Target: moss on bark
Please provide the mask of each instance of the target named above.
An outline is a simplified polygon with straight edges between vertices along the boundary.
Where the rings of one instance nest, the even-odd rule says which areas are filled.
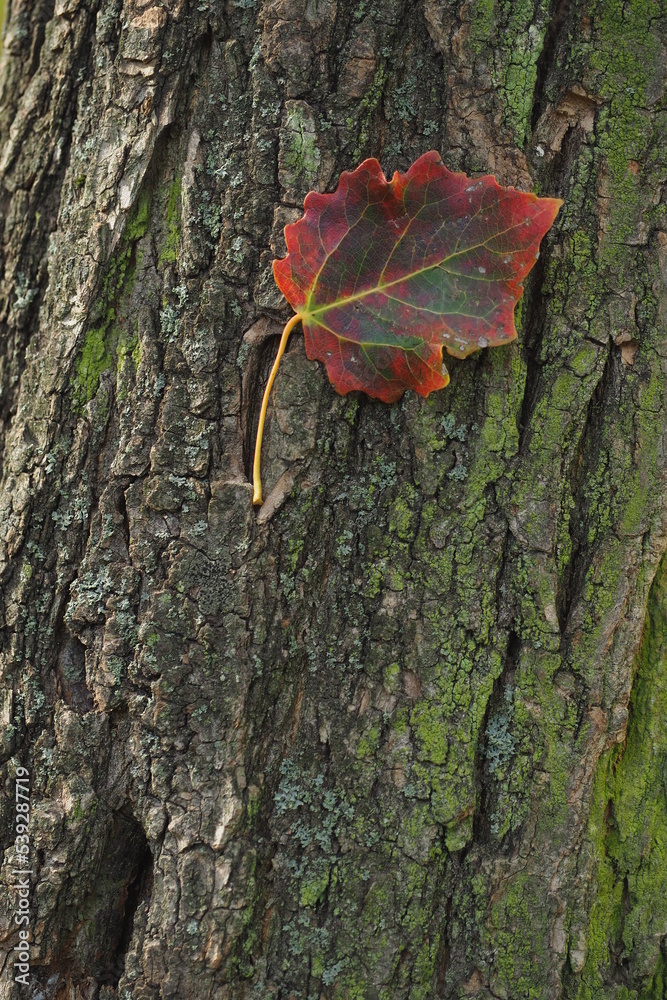
[[[658,998],[665,988],[663,712],[665,569],[652,581],[664,552],[667,229],[662,191],[666,165],[664,7],[639,0],[593,4],[311,3],[300,0],[159,5],[12,3],[2,65],[3,209],[0,387],[3,455],[0,500],[2,735],[8,792],[17,763],[32,771],[34,859],[32,976],[35,989],[68,990],[71,997],[339,1000]],[[361,396],[338,398],[295,337],[276,382],[265,435],[265,507],[255,512],[248,477],[257,410],[284,308],[270,271],[308,187],[329,190],[341,171],[374,154],[390,174],[433,146],[449,166],[566,199],[519,309],[520,343],[453,363],[448,390],[385,407]],[[9,948],[15,943],[11,892],[5,884],[0,925]],[[0,805],[7,874],[13,862],[9,798]],[[7,965],[0,976],[1,997],[19,998]]]

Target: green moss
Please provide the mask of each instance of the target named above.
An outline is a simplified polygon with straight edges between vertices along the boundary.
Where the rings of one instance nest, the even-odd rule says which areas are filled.
[[[77,399],[85,402],[89,401],[95,393],[102,373],[111,366],[111,352],[106,336],[106,329],[103,327],[91,329],[87,335],[76,366],[76,377]]]
[[[357,746],[357,758],[362,760],[369,757],[377,752],[380,740],[380,727],[377,725],[372,727],[361,737]]]
[[[411,505],[415,503],[415,490],[409,483],[402,487],[401,493],[395,500],[389,515],[389,527],[390,531],[394,532],[404,541],[413,537],[413,510]]]
[[[655,500],[659,499],[662,487],[660,481],[659,465],[664,415],[661,401],[667,397],[664,375],[657,367],[652,370],[649,383],[641,387],[639,397],[639,408],[635,420],[635,429],[638,461],[635,468],[629,469],[627,478],[623,482],[623,494],[627,498],[621,528],[625,534],[635,535],[645,530],[647,513],[653,506]]]
[[[159,256],[159,265],[177,262],[180,243],[181,209],[181,182],[178,178],[170,185],[166,212],[167,234],[165,244]]]
[[[419,743],[419,750],[420,758],[433,764],[444,764],[448,756],[448,731],[443,719],[441,707],[437,704],[431,704],[428,700],[423,700],[414,708],[410,722],[415,730]]]
[[[150,197],[147,192],[141,191],[136,207],[133,211],[128,221],[124,237],[127,243],[134,243],[144,235],[148,227],[150,207]]]
[[[141,343],[138,335],[133,347],[131,348],[130,355],[134,364],[136,370],[139,368],[141,362],[142,354]]]
[[[300,903],[302,906],[309,907],[315,906],[325,893],[330,881],[330,872],[327,867],[323,870],[318,872],[314,872],[310,877],[303,880],[300,885]]]
[[[119,251],[109,264],[103,285],[102,294],[92,314],[94,326],[88,331],[76,363],[72,389],[72,397],[75,410],[80,412],[85,404],[91,400],[96,393],[102,373],[110,368],[116,358],[120,366],[128,354],[137,364],[140,359],[140,349],[136,334],[130,337],[118,327],[124,321],[118,314],[118,305],[121,298],[130,294],[133,288],[138,260],[135,250],[136,244],[145,234],[149,221],[150,199],[148,194],[142,191],[135,209],[128,220]]]
[[[505,70],[502,91],[505,120],[512,129],[517,145],[523,146],[530,129],[530,122],[533,105],[533,97],[537,74],[537,62],[543,45],[545,26],[538,28],[532,23],[517,30],[512,22],[507,38],[511,45]]]
[[[473,52],[478,55],[488,50],[489,43],[493,35],[495,24],[495,0],[480,0],[469,8],[472,18],[469,31],[470,44]]]
[[[378,107],[381,101],[387,77],[386,63],[382,60],[378,62],[372,82],[363,98],[358,102],[355,108],[355,113],[346,119],[346,124],[349,134],[358,136],[353,151],[353,159],[361,159],[364,155],[377,152],[373,146],[373,125]]]
[[[651,122],[645,111],[648,103],[647,93],[652,77],[658,70],[661,57],[659,35],[651,24],[658,12],[652,0],[633,0],[629,4],[619,0],[603,0],[591,14],[596,30],[596,44],[591,48],[590,67],[600,75],[596,91],[606,102],[600,112],[597,127],[599,151],[605,162],[609,188],[604,194],[608,212],[600,254],[601,263],[623,270],[632,258],[625,250],[634,237],[642,208],[640,193],[654,189],[647,176],[660,168],[654,151],[650,150]]]
[[[348,973],[339,981],[340,989],[336,991],[342,1000],[366,1000],[368,994],[365,982],[359,978],[353,973]]]
[[[499,0],[495,4],[490,0],[471,6],[472,20],[470,27],[470,48],[479,59],[488,58],[489,51],[494,51],[494,61],[489,68],[495,85],[502,99],[504,119],[517,145],[523,146],[529,133],[537,71],[537,62],[542,49],[548,13],[547,4],[539,0]],[[490,44],[492,37],[496,43],[492,50]]]
[[[118,336],[116,347],[116,354],[117,366],[120,371],[125,360],[129,358],[137,369],[141,360],[141,347],[139,339],[136,334],[129,337],[122,331]]]
[[[305,542],[305,538],[297,536],[290,536],[288,540],[289,560],[290,572],[295,573],[301,557]]]
[[[608,752],[598,764],[588,831],[597,866],[597,885],[586,936],[586,959],[577,1000],[602,1000],[608,996],[614,965],[620,953],[637,989],[628,996],[661,997],[664,968],[660,944],[667,904],[667,807],[664,784],[664,761],[667,757],[667,735],[664,724],[667,711],[667,559],[663,561],[654,581],[649,601],[647,625],[632,694],[630,719],[625,745]]]
[[[455,852],[462,849],[472,840],[473,832],[473,815],[466,817],[460,822],[453,824],[447,827],[445,833],[445,844],[448,851]]]
[[[383,678],[384,687],[389,691],[394,691],[397,689],[400,676],[400,664],[397,662],[392,662],[384,667]]]
[[[592,278],[596,276],[597,271],[591,236],[585,229],[577,229],[571,235],[570,240],[571,264],[574,271],[581,277],[587,277]]]
[[[391,724],[394,731],[399,734],[403,734],[407,729],[409,721],[409,711],[406,706],[397,710],[392,718],[392,722]]]
[[[317,181],[321,157],[316,134],[314,120],[311,113],[305,113],[302,103],[296,102],[291,104],[287,111],[283,135],[284,143],[282,163],[292,179],[306,190],[312,189]]]
[[[384,571],[382,566],[374,563],[370,563],[366,565],[364,575],[364,596],[370,599],[377,597],[381,590],[384,577]]]
[[[543,908],[538,881],[534,876],[521,874],[513,878],[491,908],[491,920],[494,928],[497,951],[495,964],[498,978],[498,988],[494,992],[509,997],[520,997],[524,1000],[544,1000],[545,994],[543,977],[541,973],[548,961],[547,949],[549,913]]]
[[[247,822],[250,827],[255,821],[259,812],[261,801],[261,791],[254,786],[251,786],[248,797],[247,808]]]

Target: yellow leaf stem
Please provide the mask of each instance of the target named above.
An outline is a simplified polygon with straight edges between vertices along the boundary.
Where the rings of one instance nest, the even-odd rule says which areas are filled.
[[[261,459],[261,449],[265,419],[268,406],[269,397],[277,372],[280,361],[285,350],[292,329],[302,318],[302,313],[297,313],[288,321],[283,330],[277,354],[265,389],[260,412],[255,448],[253,470],[253,504],[257,506],[262,505],[262,488],[260,471]]]

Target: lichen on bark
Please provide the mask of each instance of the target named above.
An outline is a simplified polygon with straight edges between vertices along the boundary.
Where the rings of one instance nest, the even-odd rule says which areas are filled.
[[[664,993],[667,912],[664,890],[664,577],[665,525],[665,321],[667,276],[665,68],[666,12],[662,3],[366,2],[263,0],[257,2],[11,1],[0,69],[2,276],[0,287],[0,526],[2,726],[5,796],[0,802],[4,850],[0,938],[8,953],[16,942],[11,888],[13,772],[18,763],[31,769],[33,854],[31,975],[42,995],[118,999],[176,997],[402,1000],[473,997],[653,1000]],[[373,154],[389,175],[435,147],[449,166],[566,200],[519,307],[520,343],[453,363],[449,389],[386,407],[360,396],[338,397],[294,336],[272,393],[264,446],[265,506],[254,512],[249,476],[259,402],[287,311],[271,279],[271,260],[284,254],[283,226],[298,216],[306,189],[330,190],[340,172]],[[0,997],[20,997],[7,961],[0,972]]]

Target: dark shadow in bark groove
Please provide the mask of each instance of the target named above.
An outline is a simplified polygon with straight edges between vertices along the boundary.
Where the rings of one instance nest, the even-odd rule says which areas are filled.
[[[634,985],[630,969],[630,965],[625,947],[624,940],[625,921],[632,908],[631,899],[627,874],[624,874],[622,883],[621,919],[616,939],[610,948],[611,968],[611,977],[613,982],[628,989]]]
[[[540,254],[528,280],[528,286],[524,294],[521,341],[521,348],[527,369],[526,386],[518,419],[519,441],[519,452],[523,455],[527,442],[528,430],[535,405],[541,394],[542,386],[539,357],[547,314],[547,306],[545,297],[542,293],[545,271],[545,260],[546,250]]]
[[[544,38],[543,46],[536,65],[536,79],[533,94],[533,111],[531,125],[532,130],[534,130],[548,103],[545,92],[550,75],[556,64],[556,55],[562,29],[570,12],[571,0],[555,0]]]
[[[441,935],[441,940],[440,947],[436,963],[437,974],[436,987],[436,993],[439,998],[445,998],[445,977],[449,965],[451,950],[449,935],[451,926],[452,912],[452,897],[450,893],[447,899],[445,911],[445,920]]]
[[[572,488],[574,504],[569,523],[571,543],[571,556],[559,577],[556,595],[556,606],[561,634],[565,635],[572,609],[580,592],[595,551],[588,539],[591,517],[590,477],[600,465],[603,442],[603,428],[605,416],[615,405],[614,401],[619,392],[617,365],[621,363],[616,357],[610,340],[607,357],[601,377],[591,397],[575,463]],[[610,505],[614,502],[611,488],[607,498]]]

